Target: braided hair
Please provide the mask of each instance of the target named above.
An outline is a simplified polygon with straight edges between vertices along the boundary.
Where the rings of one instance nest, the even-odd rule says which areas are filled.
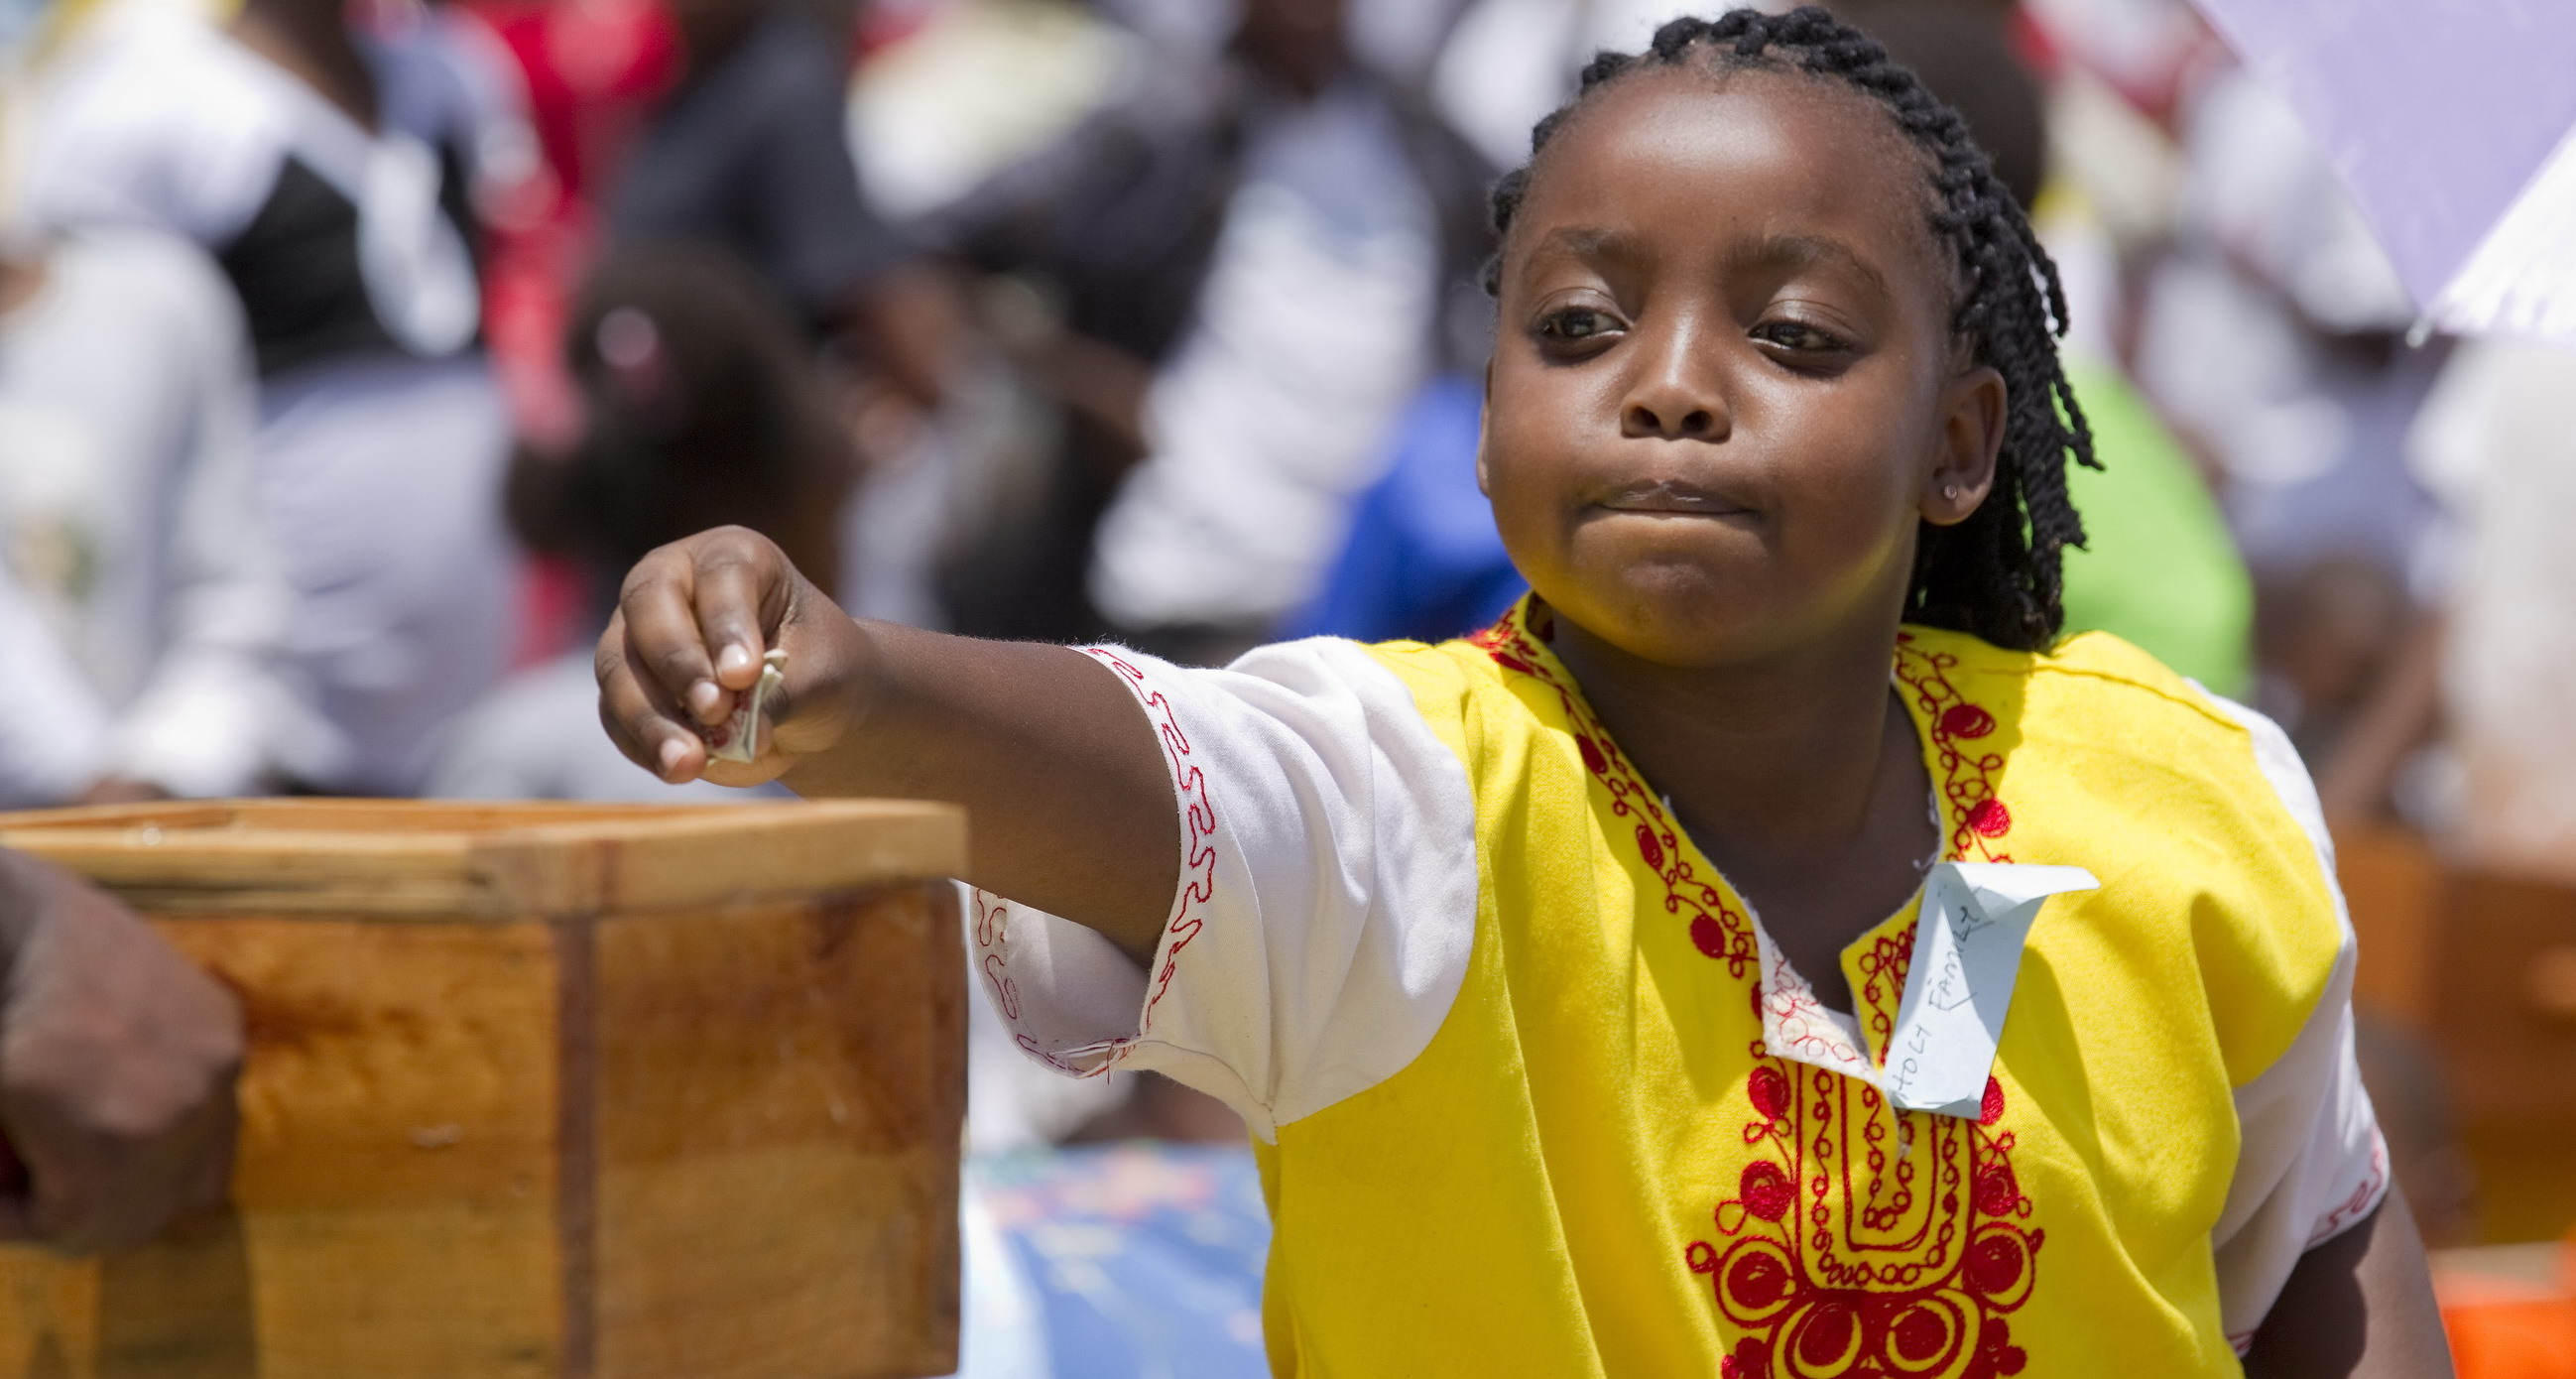
[[[1969,632],[1999,646],[2035,651],[2050,645],[2062,624],[2060,551],[2086,539],[2065,484],[2067,457],[2098,470],[2089,427],[2060,367],[2055,340],[2066,328],[2067,306],[2057,273],[2011,192],[2001,184],[1960,116],[1867,36],[1809,5],[1780,16],[1739,9],[1714,20],[1682,18],[1663,25],[1642,54],[1600,53],[1584,68],[1577,97],[1534,127],[1531,163],[1505,176],[1494,189],[1492,211],[1498,241],[1507,239],[1540,154],[1593,94],[1634,71],[1696,63],[1714,71],[1793,71],[1842,83],[1881,105],[1928,164],[1931,231],[1958,266],[1952,329],[1973,348],[1975,362],[1996,368],[2007,388],[2008,412],[1991,501],[1954,527],[1923,525],[1905,614],[1910,621]],[[1486,269],[1486,290],[1499,292],[1500,255]]]

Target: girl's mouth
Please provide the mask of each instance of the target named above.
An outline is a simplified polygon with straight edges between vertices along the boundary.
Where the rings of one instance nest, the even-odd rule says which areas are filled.
[[[1596,499],[1594,505],[1612,512],[1645,515],[1700,516],[1751,516],[1750,508],[1685,480],[1667,478],[1636,481],[1622,486]]]

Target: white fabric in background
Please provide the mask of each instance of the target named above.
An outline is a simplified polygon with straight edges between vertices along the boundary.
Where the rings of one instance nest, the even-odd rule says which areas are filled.
[[[408,794],[418,787],[440,728],[499,680],[513,636],[511,585],[518,557],[501,521],[500,487],[510,434],[498,391],[470,345],[477,294],[461,242],[420,179],[425,146],[474,143],[486,117],[435,29],[361,46],[378,84],[383,137],[374,137],[307,87],[191,12],[141,3],[112,10],[54,61],[33,100],[22,215],[37,227],[132,227],[178,236],[220,253],[254,221],[291,156],[358,206],[361,276],[377,320],[397,342],[447,357],[337,356],[265,380],[255,452],[254,511],[272,536],[293,595],[287,655],[330,730],[308,734],[294,771],[311,783],[355,793]]]
[[[510,433],[500,398],[479,358],[437,363],[396,359],[317,368],[269,390],[260,444],[259,507],[279,545],[297,601],[288,649],[342,740],[339,761],[324,783],[364,793],[408,794],[418,789],[444,726],[500,680],[514,633],[512,588],[518,557],[502,522],[500,495]]]
[[[429,358],[453,354],[473,343],[481,299],[468,247],[438,205],[440,169],[432,146],[447,136],[480,133],[473,95],[427,43],[361,44],[379,88],[383,128],[372,134],[308,86],[193,13],[132,5],[105,16],[52,66],[32,108],[22,214],[38,226],[134,226],[176,234],[216,251],[242,232],[264,206],[287,158],[299,160],[358,208],[360,271],[379,322],[403,346]]]
[[[2379,350],[2416,319],[2404,288],[2328,165],[2284,100],[2248,73],[2223,73],[2195,103],[2186,136],[2189,174],[2180,244],[2148,281],[2134,362],[2136,379],[2179,435],[2207,446],[2229,476],[2222,497],[2232,531],[2257,579],[2290,578],[2327,557],[2357,557],[2423,589],[2442,578],[2432,502],[2407,470],[2401,440],[2440,365],[2437,351]]]
[[[2568,535],[2576,514],[2576,348],[2554,349],[2505,341],[2469,342],[2456,354],[2418,419],[2412,440],[2415,469],[2440,495],[2457,522],[2459,561],[2449,599],[2443,687],[2447,736],[2466,778],[2449,842],[2461,857],[2482,866],[2576,882],[2576,721],[2567,712],[2569,684],[2576,683],[2576,543]]]
[[[130,231],[74,236],[43,253],[45,280],[33,298],[0,318],[0,538],[29,635],[47,638],[71,673],[23,716],[63,728],[40,747],[50,764],[27,778],[28,760],[0,760],[0,793],[18,804],[56,803],[107,776],[138,778],[180,795],[244,794],[291,760],[306,727],[279,664],[290,602],[273,546],[252,515],[253,382],[234,295],[212,266],[188,245]],[[11,656],[46,654],[12,636]]]
[[[112,725],[102,701],[69,654],[58,629],[10,577],[6,563],[0,561],[0,648],[6,648],[11,711],[0,715],[0,810],[59,805],[96,781]]]
[[[1580,38],[1585,17],[1575,0],[1477,0],[1463,15],[1431,70],[1428,89],[1442,113],[1496,168],[1514,169],[1529,161],[1533,126],[1573,94],[1576,76],[1586,55]]]
[[[1129,627],[1262,623],[1285,613],[1308,597],[1345,534],[1351,497],[1378,476],[1388,427],[1430,367],[1438,275],[1432,209],[1408,164],[1394,117],[1370,89],[1351,83],[1257,121],[1191,329],[1153,384],[1145,411],[1150,454],[1132,474],[1102,522],[1090,588],[1106,615]]]

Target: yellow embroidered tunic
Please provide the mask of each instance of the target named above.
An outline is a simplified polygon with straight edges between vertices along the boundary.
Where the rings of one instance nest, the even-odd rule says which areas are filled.
[[[2086,867],[2101,888],[2049,898],[2032,928],[1977,1116],[1891,1111],[1876,1074],[1900,1017],[1918,905],[1910,904],[1844,952],[1852,1014],[1824,1010],[1595,719],[1523,607],[1485,635],[1437,647],[1310,642],[1262,650],[1226,672],[1193,672],[1103,650],[1163,732],[1186,825],[1181,896],[1152,970],[1139,973],[1086,930],[985,896],[975,909],[978,961],[1024,1049],[1072,1073],[1154,1067],[1228,1100],[1254,1127],[1276,1226],[1265,1327],[1281,1376],[1535,1375],[1974,1376],[2085,1371],[2226,1375],[2300,1253],[2375,1207],[2386,1174],[2349,1048],[2350,943],[2310,788],[2276,729],[2098,633],[2038,657],[1916,628],[1896,648],[1893,683],[1919,727],[1950,860]]]

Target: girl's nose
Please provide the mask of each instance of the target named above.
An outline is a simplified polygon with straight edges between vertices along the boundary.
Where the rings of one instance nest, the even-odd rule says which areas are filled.
[[[1686,400],[1631,398],[1623,414],[1623,435],[1634,438],[1717,440],[1722,438],[1718,411],[1708,406],[1694,404]]]
[[[1719,387],[1714,362],[1693,346],[1693,331],[1676,331],[1646,362],[1622,403],[1621,422],[1624,437],[1714,441],[1724,440],[1731,427],[1730,411]]]

